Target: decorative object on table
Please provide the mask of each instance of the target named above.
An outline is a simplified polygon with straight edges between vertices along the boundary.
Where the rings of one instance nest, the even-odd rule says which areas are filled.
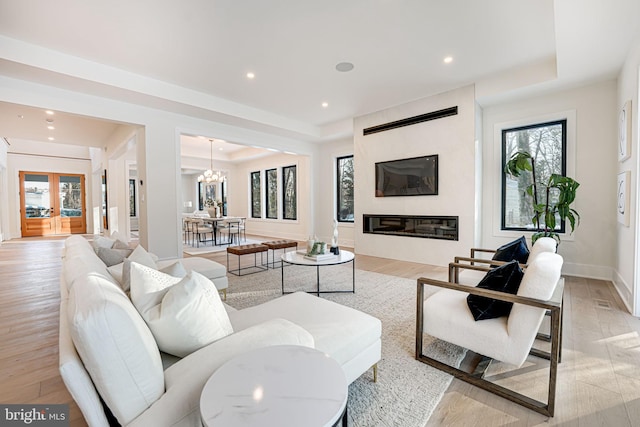
[[[630,215],[629,211],[630,195],[630,171],[626,171],[618,174],[617,201],[617,214],[618,222],[628,227],[630,226]]]
[[[308,256],[321,255],[326,253],[326,248],[327,246],[325,242],[319,241],[314,241],[314,242],[310,250],[307,247],[307,254]]]
[[[307,241],[306,253],[309,254],[313,249],[314,245],[317,240],[317,238],[314,234],[314,236],[309,236],[308,240]]]
[[[631,99],[625,102],[619,116],[619,130],[618,153],[618,160],[621,162],[631,157],[631,136],[632,132],[631,128],[632,122],[631,117]]]
[[[330,251],[332,254],[337,255],[339,254],[338,239],[338,222],[335,218],[333,221],[334,225],[333,234]]]
[[[526,189],[526,193],[533,198],[533,205],[534,215],[532,220],[536,230],[532,236],[532,244],[540,237],[552,237],[560,244],[560,238],[556,230],[557,217],[560,221],[569,220],[572,233],[579,222],[580,216],[576,210],[570,207],[575,200],[577,187],[581,184],[571,178],[557,174],[552,174],[546,182],[538,183],[535,171],[535,158],[529,153],[525,151],[519,151],[513,154],[505,166],[505,173],[515,178],[525,171],[531,172],[533,182]]]

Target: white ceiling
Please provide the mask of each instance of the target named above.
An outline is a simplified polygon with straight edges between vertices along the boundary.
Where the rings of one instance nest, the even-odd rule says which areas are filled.
[[[0,74],[162,108],[265,132],[315,142],[349,136],[354,117],[473,83],[481,105],[488,105],[510,97],[573,86],[616,77],[632,42],[639,32],[640,0],[325,0],[321,1],[285,0],[192,0],[180,2],[169,0],[113,0],[108,2],[0,0]],[[334,68],[341,61],[351,61],[356,67],[345,74]],[[8,108],[0,108],[2,132],[9,126],[4,115]],[[257,75],[252,81],[245,77],[249,70]],[[454,58],[449,65],[442,61],[448,54]]]

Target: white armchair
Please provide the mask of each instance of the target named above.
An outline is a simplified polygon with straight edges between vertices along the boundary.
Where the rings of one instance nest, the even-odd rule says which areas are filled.
[[[516,295],[425,278],[417,279],[416,359],[493,393],[548,416],[554,415],[557,368],[560,359],[563,282],[561,278],[562,257],[554,253],[545,252],[538,255],[528,264]],[[471,373],[449,366],[423,354],[423,333],[465,348],[479,354],[520,367],[529,354],[550,359],[548,398],[546,404],[484,379],[484,372]],[[514,303],[509,316],[476,321],[467,304],[468,294],[477,295]],[[547,310],[551,313],[551,351],[547,353],[532,348],[540,325]],[[437,286],[442,289],[425,298],[425,285]]]

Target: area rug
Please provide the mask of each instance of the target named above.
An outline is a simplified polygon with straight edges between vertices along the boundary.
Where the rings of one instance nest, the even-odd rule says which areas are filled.
[[[352,383],[349,388],[348,413],[349,425],[366,427],[381,426],[423,427],[451,382],[451,376],[415,360],[416,281],[356,269],[356,293],[322,294],[321,297],[363,311],[380,319],[382,323],[382,358],[378,365],[378,383],[373,383],[371,370]],[[255,305],[281,296],[281,269],[276,269],[241,277],[230,276],[226,303],[239,309]],[[352,267],[348,264],[343,266],[321,267],[320,272],[321,290],[336,290],[351,289]],[[286,290],[316,290],[316,271],[315,267],[291,266],[284,269]],[[427,336],[424,343],[424,353],[433,356],[446,363],[458,366],[464,356],[464,349]]]
[[[193,246],[193,247],[187,244],[183,245],[183,252],[189,255],[196,255],[226,251],[227,245],[222,245],[212,246],[210,242],[205,243],[201,243],[199,247]],[[262,242],[254,239],[242,239],[240,244],[244,245],[249,244],[261,243]],[[220,236],[217,237],[220,239]]]

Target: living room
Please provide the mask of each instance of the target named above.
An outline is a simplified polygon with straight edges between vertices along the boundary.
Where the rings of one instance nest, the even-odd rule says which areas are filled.
[[[563,275],[611,281],[627,312],[639,316],[640,299],[636,281],[638,261],[636,223],[638,156],[638,66],[640,62],[640,40],[630,17],[637,16],[637,6],[624,2],[622,23],[608,27],[596,18],[602,14],[596,4],[541,2],[554,16],[545,22],[556,26],[557,57],[516,70],[506,70],[457,85],[407,97],[374,109],[362,109],[345,121],[333,121],[327,126],[313,126],[278,115],[208,97],[191,89],[172,95],[176,87],[123,70],[115,69],[25,36],[13,29],[2,33],[3,68],[0,101],[90,117],[128,126],[129,133],[112,135],[98,149],[100,161],[80,168],[89,179],[88,208],[101,206],[100,175],[108,169],[111,208],[122,207],[129,202],[123,189],[129,162],[135,162],[139,183],[139,242],[162,258],[181,257],[184,244],[180,224],[185,200],[181,184],[180,135],[185,134],[224,139],[242,145],[274,149],[292,161],[277,160],[277,165],[298,164],[299,215],[295,223],[247,219],[249,233],[304,241],[311,234],[330,241],[335,213],[335,158],[346,155],[355,155],[355,222],[339,224],[340,244],[361,255],[441,266],[475,246],[496,247],[523,234],[501,230],[501,129],[561,119],[567,119],[567,172],[581,184],[575,206],[582,218],[575,233],[563,235],[559,251],[564,258]],[[431,154],[439,154],[440,188],[438,196],[397,198],[375,198],[374,166],[376,162]],[[461,219],[458,241],[377,236],[362,232],[362,218],[364,214],[455,215]],[[626,34],[624,46],[596,46],[607,62],[605,51],[623,51],[602,73],[565,86],[551,84],[565,78],[564,72],[590,69],[591,61],[568,63],[563,44],[589,31],[584,28],[612,32],[615,27]],[[36,161],[31,156],[16,163],[15,145],[0,144],[0,228],[3,240],[20,239],[17,173],[27,165],[54,165],[51,153]],[[229,166],[229,215],[249,217],[248,171],[272,168],[274,163],[265,159]],[[458,106],[458,115],[371,135],[362,135],[365,128],[451,107]],[[631,224],[620,224],[616,217],[616,179],[619,173],[631,172]],[[620,109],[631,99],[631,158],[619,162],[616,150]],[[586,21],[572,29],[558,27],[569,24],[570,6]],[[20,13],[5,4],[2,16],[26,19],[26,12]],[[129,219],[124,208],[114,212],[121,228]],[[196,166],[204,170],[209,164],[206,141],[204,156]],[[54,169],[67,168],[73,159],[59,159]],[[594,43],[573,41],[572,47],[594,47]],[[101,222],[90,217],[89,235]],[[133,140],[133,160],[126,155]],[[229,112],[235,108],[239,113],[229,120]],[[121,97],[104,89],[116,88]],[[184,111],[176,104],[190,104]],[[322,133],[333,135],[323,141]]]

